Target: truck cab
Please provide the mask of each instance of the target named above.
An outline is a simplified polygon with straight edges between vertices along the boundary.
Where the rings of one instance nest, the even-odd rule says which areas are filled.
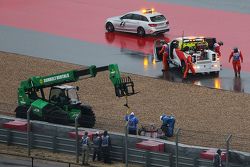
[[[68,105],[74,105],[81,104],[81,100],[80,102],[79,97],[77,93],[77,92],[79,89],[79,87],[72,86],[68,85],[62,85],[58,86],[55,86],[51,88],[49,97],[49,101],[55,104],[63,105],[67,104]]]

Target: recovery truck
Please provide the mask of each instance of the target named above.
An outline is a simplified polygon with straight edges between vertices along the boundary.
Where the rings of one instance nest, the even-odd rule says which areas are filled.
[[[92,109],[90,105],[83,105],[79,99],[77,92],[80,88],[77,86],[61,85],[68,83],[76,82],[81,79],[91,77],[95,77],[97,73],[102,71],[109,70],[110,74],[110,79],[114,85],[115,91],[116,96],[120,97],[124,96],[128,96],[134,94],[134,84],[130,77],[121,77],[118,66],[117,64],[110,64],[109,66],[97,67],[94,64],[86,69],[73,70],[57,74],[45,76],[35,76],[21,82],[18,88],[18,106],[15,110],[16,116],[18,118],[27,118],[27,110],[31,107],[30,118],[33,119],[38,120],[67,125],[68,124],[75,122],[75,119],[80,113],[81,115],[78,120],[79,125],[85,127],[92,128],[95,124],[96,119],[95,114]],[[50,88],[49,97],[50,98],[46,99],[44,88]]]
[[[216,42],[216,38],[209,37],[193,36],[189,36],[185,37],[182,37],[176,38],[171,41],[168,43],[163,40],[159,40],[155,41],[154,48],[154,56],[157,60],[161,61],[163,56],[159,54],[160,48],[161,50],[162,45],[167,44],[169,48],[168,51],[169,56],[168,57],[168,63],[172,64],[176,67],[180,68],[182,72],[184,72],[185,66],[185,62],[180,60],[175,51],[176,47],[177,48],[184,52],[185,57],[189,56],[187,55],[192,55],[192,60],[193,66],[197,74],[198,73],[204,73],[219,74],[219,73],[221,69],[221,65],[219,55],[214,51],[213,47],[215,42]],[[189,73],[191,72],[190,70]]]

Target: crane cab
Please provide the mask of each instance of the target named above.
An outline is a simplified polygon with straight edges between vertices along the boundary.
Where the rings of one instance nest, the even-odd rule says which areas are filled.
[[[80,88],[76,86],[64,85],[59,85],[61,86],[57,86],[51,87],[50,91],[49,100],[51,103],[58,104],[61,106],[66,105],[74,105],[81,104],[81,100],[80,102],[79,97],[77,93],[77,92],[79,89]]]

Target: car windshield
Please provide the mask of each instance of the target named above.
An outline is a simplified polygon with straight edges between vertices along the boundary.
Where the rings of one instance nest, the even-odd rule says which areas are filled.
[[[77,93],[75,89],[69,89],[68,92],[68,96],[71,100],[72,101],[79,101],[79,99]]]
[[[164,21],[167,19],[162,15],[155,15],[157,16],[150,17],[150,20],[153,22],[159,22]]]

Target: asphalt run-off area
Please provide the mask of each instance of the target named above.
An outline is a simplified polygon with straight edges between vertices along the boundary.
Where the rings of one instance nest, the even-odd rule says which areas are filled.
[[[172,70],[166,73],[162,73],[161,69],[163,65],[159,62],[155,62],[152,54],[154,41],[159,38],[170,40],[183,34],[186,36],[192,36],[199,35],[213,37],[225,42],[221,49],[222,55],[221,61],[222,65],[222,70],[219,76],[201,75],[189,78],[186,82],[218,89],[222,89],[250,93],[250,66],[248,65],[250,62],[248,45],[250,42],[249,36],[250,22],[250,10],[249,1],[239,1],[235,2],[231,0],[218,2],[214,0],[198,2],[191,0],[186,1],[182,0],[152,0],[148,1],[142,0],[133,1],[113,0],[100,1],[96,0],[87,1],[75,0],[70,1],[66,0],[38,0],[35,2],[31,0],[16,0],[8,1],[0,0],[0,50],[45,58],[50,59],[85,65],[89,65],[93,64],[100,66],[115,63],[119,64],[121,71],[142,75],[161,78],[177,82],[183,82],[178,71]],[[113,16],[121,15],[127,12],[152,7],[164,14],[168,19],[170,23],[170,32],[166,33],[162,36],[153,37],[149,36],[142,38],[132,34],[120,33],[107,33],[104,26],[106,18]],[[235,46],[239,47],[243,54],[244,58],[241,78],[235,78],[232,69],[232,65],[227,61],[231,50]]]

